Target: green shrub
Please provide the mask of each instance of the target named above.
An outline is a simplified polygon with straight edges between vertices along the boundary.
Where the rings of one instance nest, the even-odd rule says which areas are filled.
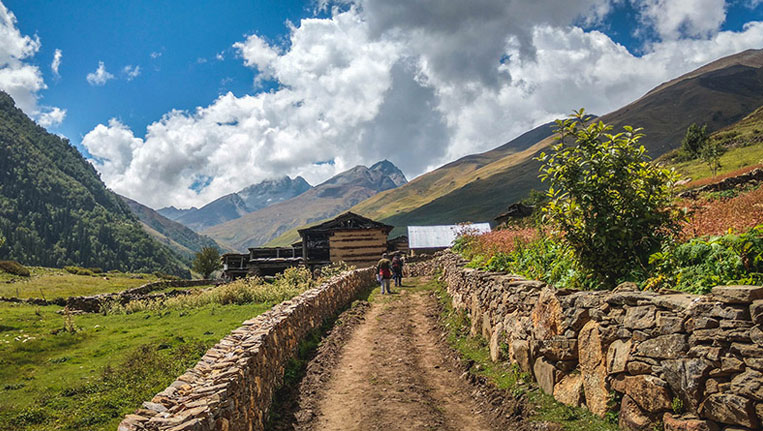
[[[157,271],[153,273],[153,275],[162,280],[177,281],[182,279],[178,276],[172,275],[158,271]]]
[[[65,265],[64,270],[72,274],[77,275],[81,275],[90,276],[95,275],[92,273],[94,272],[89,269],[84,268],[76,266],[66,266]]]
[[[98,267],[90,267],[92,268],[87,268],[91,273],[96,274],[100,274],[104,273],[103,269]]]
[[[558,141],[551,154],[542,153],[537,159],[543,163],[540,178],[549,184],[548,194],[550,201],[543,209],[546,220],[561,232],[561,238],[571,249],[581,266],[606,286],[613,287],[635,269],[646,270],[649,256],[660,249],[662,243],[678,230],[679,213],[672,205],[672,185],[678,177],[672,170],[660,168],[650,162],[645,149],[639,142],[642,135],[639,130],[625,125],[623,131],[614,135],[609,133],[613,128],[601,122],[589,122],[582,109],[569,119],[557,121]]]
[[[708,293],[714,286],[732,284],[763,284],[763,224],[740,234],[731,233],[723,236],[713,236],[693,239],[681,244],[666,244],[660,252],[651,255],[650,262],[653,266],[653,276],[645,283],[645,287],[664,286],[694,293]]]
[[[203,247],[200,252],[196,253],[192,265],[192,269],[196,272],[202,275],[205,280],[215,271],[222,268],[222,264],[220,255],[218,249],[214,247]]]
[[[31,274],[28,268],[15,261],[0,261],[0,270],[1,270],[10,274],[27,277],[29,277]]]

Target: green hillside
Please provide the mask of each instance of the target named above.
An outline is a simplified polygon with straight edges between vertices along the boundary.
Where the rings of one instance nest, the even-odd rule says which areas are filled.
[[[180,275],[189,275],[187,268],[174,253],[149,237],[142,229],[126,204],[115,194],[106,188],[95,170],[68,141],[51,134],[37,125],[15,106],[13,99],[0,91],[0,232],[7,242],[0,248],[0,259],[17,260],[25,264],[55,267],[74,265],[144,272],[159,271]]]
[[[447,224],[468,221],[490,221],[510,204],[527,196],[530,190],[542,187],[537,177],[539,164],[532,159],[551,145],[553,136],[521,146],[515,145],[509,153],[499,151],[484,153],[478,157],[471,156],[449,164],[417,178],[402,187],[379,194],[353,207],[350,211],[396,226],[391,235],[402,233],[407,225]],[[653,89],[644,96],[628,105],[604,116],[600,120],[615,126],[616,130],[625,125],[643,128],[646,135],[642,142],[654,158],[679,147],[687,127],[693,123],[707,123],[709,132],[716,131],[739,121],[763,104],[763,50],[749,50],[738,54],[723,58]],[[296,231],[289,231],[269,244],[285,244],[295,239]]]

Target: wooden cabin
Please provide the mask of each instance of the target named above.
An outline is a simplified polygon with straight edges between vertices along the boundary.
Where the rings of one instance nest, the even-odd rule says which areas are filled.
[[[302,229],[298,231],[302,239],[302,249],[305,262],[311,269],[317,267],[343,261],[348,264],[361,268],[376,265],[382,254],[387,251],[387,238],[393,227],[350,212],[347,212],[331,220],[309,228]]]

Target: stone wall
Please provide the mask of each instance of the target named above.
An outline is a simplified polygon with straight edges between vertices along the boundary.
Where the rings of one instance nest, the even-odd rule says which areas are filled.
[[[134,413],[126,417],[119,426],[119,431],[147,430],[197,431],[216,430],[262,430],[275,389],[280,385],[287,361],[295,355],[298,346],[305,336],[350,303],[365,289],[375,283],[374,270],[369,268],[345,273],[292,299],[275,306],[270,310],[248,321],[225,337],[205,354],[198,363]]]
[[[42,306],[52,305],[65,306],[72,310],[87,312],[99,312],[103,303],[116,301],[125,304],[131,301],[137,300],[158,298],[158,296],[153,296],[149,293],[172,287],[193,287],[217,284],[221,284],[222,280],[166,280],[162,281],[153,282],[119,292],[113,293],[107,293],[85,296],[76,296],[64,298],[56,298],[49,300],[41,298],[28,298],[4,297],[0,296],[0,302],[24,303]],[[174,294],[183,294],[190,293],[190,291],[182,291]]]
[[[720,286],[712,289],[712,294],[700,296],[673,291],[649,292],[639,291],[634,284],[625,283],[612,291],[582,291],[558,290],[543,283],[504,273],[493,273],[464,268],[464,262],[454,254],[440,254],[431,262],[410,265],[409,273],[419,275],[441,270],[454,306],[470,315],[472,335],[481,335],[489,341],[491,359],[514,362],[524,371],[532,375],[543,390],[565,404],[585,407],[601,417],[619,403],[619,426],[626,430],[652,430],[662,422],[665,430],[760,430],[763,415],[763,286]]]

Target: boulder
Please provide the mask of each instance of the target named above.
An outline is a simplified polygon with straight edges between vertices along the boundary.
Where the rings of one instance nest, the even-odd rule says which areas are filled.
[[[718,431],[719,429],[718,425],[710,421],[693,418],[686,418],[676,417],[670,413],[665,413],[663,416],[663,421],[664,431]]]
[[[549,395],[553,395],[556,381],[556,370],[553,364],[542,357],[536,359],[533,369],[537,383],[542,390]]]
[[[675,360],[670,360],[662,362],[662,376],[683,402],[685,407],[691,412],[696,412],[699,407],[703,395],[702,390],[705,379],[712,367],[711,363],[705,359],[701,358],[686,358]]]
[[[582,406],[584,398],[583,393],[583,378],[581,374],[574,373],[565,376],[555,385],[553,395],[557,401],[570,406],[577,407]]]
[[[759,422],[755,412],[753,403],[748,399],[738,395],[726,393],[717,393],[711,395],[704,400],[700,407],[700,416],[721,423],[731,425],[739,425],[750,428],[756,428]]]
[[[541,292],[531,314],[535,338],[541,340],[546,340],[563,333],[562,322],[563,316],[561,304],[555,294],[555,289],[546,286]]]
[[[647,412],[643,411],[633,399],[630,396],[626,395],[622,399],[619,416],[619,429],[627,431],[652,431],[657,418],[655,418],[650,416]]]
[[[675,359],[684,356],[684,352],[688,350],[688,343],[685,335],[681,334],[672,334],[668,335],[663,335],[644,341],[639,344],[637,351],[641,356],[662,359]]]
[[[763,300],[756,300],[750,305],[749,309],[753,322],[758,325],[763,325]]]
[[[763,286],[737,285],[732,286],[717,286],[712,289],[712,297],[722,302],[732,304],[745,304],[753,302],[753,301],[763,299]]]
[[[615,340],[609,347],[607,354],[607,370],[609,374],[620,373],[626,371],[626,368],[630,354],[632,343],[629,339],[627,342],[620,340]]]
[[[647,375],[625,377],[624,385],[625,393],[631,397],[642,409],[650,413],[655,413],[667,410],[671,408],[671,395],[666,382],[656,377]]]
[[[490,338],[489,346],[491,361],[496,362],[504,359],[504,355],[501,348],[501,341],[505,339],[503,327],[503,323],[497,323],[494,328]]]
[[[623,324],[627,329],[645,329],[653,327],[655,324],[655,317],[656,307],[652,305],[645,306],[629,307],[627,308]]]
[[[731,391],[749,398],[759,401],[763,401],[763,373],[751,369],[734,377],[731,381]]]
[[[515,359],[521,370],[527,373],[532,373],[532,358],[530,350],[529,342],[526,340],[513,340],[511,344],[512,350],[513,355]]]
[[[578,354],[586,401],[589,410],[595,414],[603,417],[608,409],[608,404],[611,397],[606,382],[607,373],[605,361],[605,355],[600,335],[598,322],[592,321],[588,321],[581,330],[578,337]]]

